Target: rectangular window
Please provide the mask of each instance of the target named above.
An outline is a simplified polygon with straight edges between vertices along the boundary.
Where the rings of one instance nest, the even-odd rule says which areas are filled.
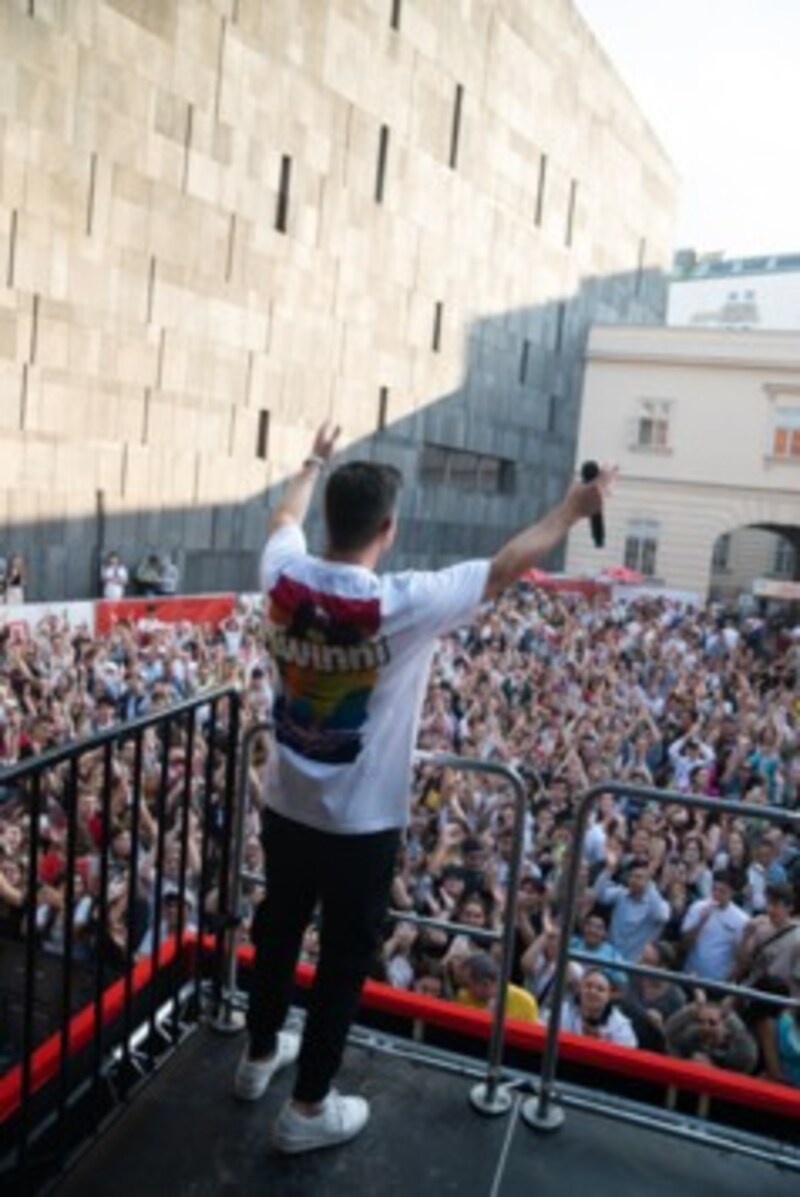
[[[557,305],[554,350],[557,353],[561,353],[563,346],[566,311],[566,305],[563,301]]]
[[[514,462],[506,459],[501,459],[500,467],[499,486],[500,493],[508,495],[512,495],[516,493],[516,467]]]
[[[793,459],[800,458],[800,408],[779,407],[774,410],[773,423],[772,452],[774,456]]]
[[[642,400],[639,405],[635,425],[635,444],[638,448],[651,449],[664,449],[669,447],[670,401],[654,400]]]
[[[636,570],[648,577],[656,576],[659,527],[657,521],[641,520],[632,522],[629,526],[625,544],[624,564],[627,568]]]
[[[646,254],[646,239],[641,238],[639,242],[635,289],[636,296],[640,296],[642,287]]]
[[[269,430],[270,424],[270,414],[268,410],[260,409],[258,416],[257,438],[256,451],[256,457],[262,460],[266,460],[268,456]]]
[[[384,198],[385,182],[388,153],[390,131],[388,126],[382,125],[380,130],[377,167],[375,194],[375,202],[381,204]]]
[[[722,534],[715,542],[712,555],[712,572],[718,572],[727,571],[730,567],[731,534]]]
[[[547,432],[553,435],[557,430],[557,415],[559,403],[558,395],[552,393],[549,397],[548,405]]]
[[[566,226],[565,231],[565,246],[570,247],[573,242],[573,238],[577,197],[578,184],[577,180],[573,179],[570,184]]]
[[[422,448],[420,460],[420,478],[422,482],[437,484],[444,482],[446,478],[447,452],[443,447],[426,443]]]
[[[490,494],[499,493],[502,463],[498,458],[482,457],[478,459],[477,476],[477,487],[481,492]]]
[[[388,420],[389,389],[385,386],[381,386],[379,392],[377,430],[382,431],[386,428]]]
[[[527,382],[528,372],[528,368],[530,353],[530,341],[527,339],[523,341],[520,361],[519,380],[520,385],[524,386]]]
[[[795,569],[795,551],[791,542],[785,536],[779,536],[776,541],[773,568],[774,573],[784,577],[793,578]]]
[[[288,217],[290,193],[291,172],[292,158],[283,154],[281,163],[275,224],[276,230],[286,234],[288,226]]]
[[[514,462],[493,456],[428,444],[422,446],[419,469],[421,482],[434,485],[448,485],[462,490],[479,491],[486,494],[514,494],[516,477]]]
[[[391,9],[390,24],[392,29],[399,31],[401,24],[401,20],[402,0],[391,0]]]
[[[449,164],[452,169],[457,168],[460,134],[461,120],[463,97],[463,86],[457,83],[455,93],[450,147]]]
[[[443,312],[443,303],[439,301],[435,303],[432,343],[432,348],[434,352],[440,352],[441,346],[441,339]]]
[[[542,153],[539,160],[539,166],[537,192],[535,211],[535,222],[536,226],[541,226],[543,221],[547,170],[548,159],[546,154]]]

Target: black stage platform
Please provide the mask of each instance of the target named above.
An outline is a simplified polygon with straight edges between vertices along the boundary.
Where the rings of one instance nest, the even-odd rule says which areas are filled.
[[[524,1197],[585,1193],[595,1197],[693,1197],[702,1195],[796,1197],[800,1191],[799,1174],[647,1130],[634,1129],[601,1115],[569,1110],[562,1130],[542,1137],[518,1117],[519,1097],[510,1115],[490,1119],[475,1112],[468,1102],[472,1079],[362,1047],[350,1047],[339,1081],[343,1091],[361,1093],[371,1101],[372,1120],[361,1136],[349,1145],[300,1157],[281,1157],[269,1147],[268,1127],[291,1087],[291,1072],[281,1074],[260,1104],[241,1105],[230,1094],[232,1075],[244,1038],[224,1038],[204,1029],[195,1033],[120,1121],[55,1190],[60,1197],[127,1197],[209,1197],[226,1194],[265,1197],[341,1197],[379,1194],[383,1197]]]

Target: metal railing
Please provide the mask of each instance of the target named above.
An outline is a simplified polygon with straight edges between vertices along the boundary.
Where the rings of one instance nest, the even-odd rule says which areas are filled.
[[[409,911],[389,910],[388,916],[423,926],[439,927],[453,934],[468,934],[473,938],[501,944],[501,957],[499,969],[498,994],[505,995],[511,974],[515,939],[517,897],[524,847],[524,830],[527,794],[526,783],[514,768],[493,762],[444,753],[417,752],[414,763],[440,768],[496,776],[509,783],[514,791],[515,805],[511,857],[507,884],[508,894],[502,928],[489,930],[432,918]],[[243,737],[241,746],[237,812],[234,822],[235,836],[232,857],[233,910],[238,924],[241,916],[241,885],[244,880],[263,883],[263,878],[244,869],[244,841],[250,756],[256,737],[272,729],[270,722],[261,722],[248,728]],[[473,1105],[483,1113],[500,1114],[511,1108],[512,1098],[501,1084],[502,1058],[505,1033],[505,1001],[500,997],[492,1014],[486,1074],[484,1081],[473,1088],[471,1098]],[[235,948],[235,928],[231,927],[227,940],[228,957],[225,973],[227,982],[215,1028],[224,1032],[236,1032],[244,1025],[240,1010],[242,1003],[237,986],[237,954]]]
[[[172,1052],[207,1003],[219,1003],[224,986],[224,929],[230,889],[230,852],[241,700],[235,689],[225,686],[125,724],[114,724],[84,740],[64,745],[0,770],[5,804],[17,804],[29,830],[19,937],[0,936],[0,953],[25,967],[15,992],[6,994],[5,1009],[19,1010],[17,1033],[7,1052],[9,1066],[0,1079],[0,1188],[22,1181],[28,1192],[63,1170],[85,1143],[86,1127],[95,1135]],[[55,863],[63,879],[43,889],[43,850],[54,835],[58,848]],[[61,933],[49,941],[36,916],[52,900]],[[80,808],[83,795],[95,793],[99,799],[91,837]],[[89,922],[85,928],[77,925],[78,885],[87,887]],[[0,990],[22,969],[1,969]],[[206,941],[211,947],[209,968],[200,946]],[[49,1065],[38,1050],[47,1040]]]
[[[735,985],[686,973],[652,968],[617,960],[612,963],[570,948],[577,906],[583,842],[592,805],[604,794],[637,798],[660,805],[677,805],[800,827],[800,812],[766,805],[755,806],[721,798],[711,798],[619,782],[609,781],[593,785],[579,798],[566,872],[565,901],[561,925],[561,935],[552,990],[551,1009],[540,1076],[534,1087],[537,1095],[523,1102],[521,1109],[522,1118],[537,1131],[550,1131],[560,1128],[565,1118],[563,1106],[556,1101],[556,1075],[559,1053],[559,1033],[570,959],[589,961],[594,966],[670,980],[694,986],[705,983],[710,988],[780,1006],[796,1006],[800,1003],[742,985]],[[730,1128],[719,1142],[729,1149],[758,1154],[750,1145],[750,1138]],[[662,1120],[658,1125],[666,1132],[689,1138],[698,1137],[681,1121]],[[624,1120],[644,1124],[642,1110],[620,1111],[620,1104],[606,1100],[606,1107]],[[602,1113],[604,1095],[595,1093],[591,1107]],[[788,1166],[800,1168],[800,1156],[781,1158]],[[704,1133],[704,1141],[714,1141],[712,1134]]]

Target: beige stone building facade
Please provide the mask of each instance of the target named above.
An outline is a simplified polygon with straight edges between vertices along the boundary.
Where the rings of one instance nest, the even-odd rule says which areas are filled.
[[[567,557],[569,571],[588,572],[624,563],[672,587],[705,595],[712,589],[727,596],[748,585],[756,573],[787,574],[795,566],[781,563],[777,542],[800,548],[800,336],[789,332],[754,332],[684,328],[614,328],[598,326],[592,330],[588,345],[578,456],[618,462],[621,472],[607,515],[607,545],[595,550],[585,529],[578,529],[570,538]],[[743,529],[762,530],[773,535],[765,550],[754,535],[737,537],[737,559],[730,558],[731,535]],[[796,551],[782,554],[788,562],[796,561]]]
[[[99,558],[115,547],[131,565],[149,545],[178,554],[185,590],[252,588],[266,513],[277,486],[304,456],[314,426],[329,413],[342,422],[349,452],[390,459],[409,480],[396,563],[438,563],[455,555],[483,552],[558,496],[574,459],[585,332],[593,320],[662,320],[677,180],[660,143],[569,0],[21,0],[3,0],[0,16],[0,549],[29,557],[31,597],[83,596],[95,590]]]

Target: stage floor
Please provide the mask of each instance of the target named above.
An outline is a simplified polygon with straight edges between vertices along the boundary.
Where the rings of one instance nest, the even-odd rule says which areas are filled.
[[[510,1115],[490,1119],[475,1112],[468,1102],[473,1080],[363,1047],[350,1047],[338,1083],[343,1092],[359,1092],[371,1101],[371,1122],[350,1145],[298,1157],[282,1157],[269,1146],[269,1127],[291,1087],[291,1071],[280,1075],[260,1103],[245,1106],[231,1096],[231,1080],[244,1038],[224,1038],[204,1029],[195,1033],[116,1125],[54,1190],[62,1197],[141,1197],[145,1194],[196,1197],[225,1195],[292,1197],[358,1197],[380,1193],[381,1197],[531,1197],[561,1197],[570,1192],[584,1192],[594,1197],[708,1197],[712,1195],[798,1197],[799,1174],[646,1130],[635,1129],[597,1114],[568,1110],[564,1127],[545,1137],[531,1130],[519,1117],[519,1097]]]

